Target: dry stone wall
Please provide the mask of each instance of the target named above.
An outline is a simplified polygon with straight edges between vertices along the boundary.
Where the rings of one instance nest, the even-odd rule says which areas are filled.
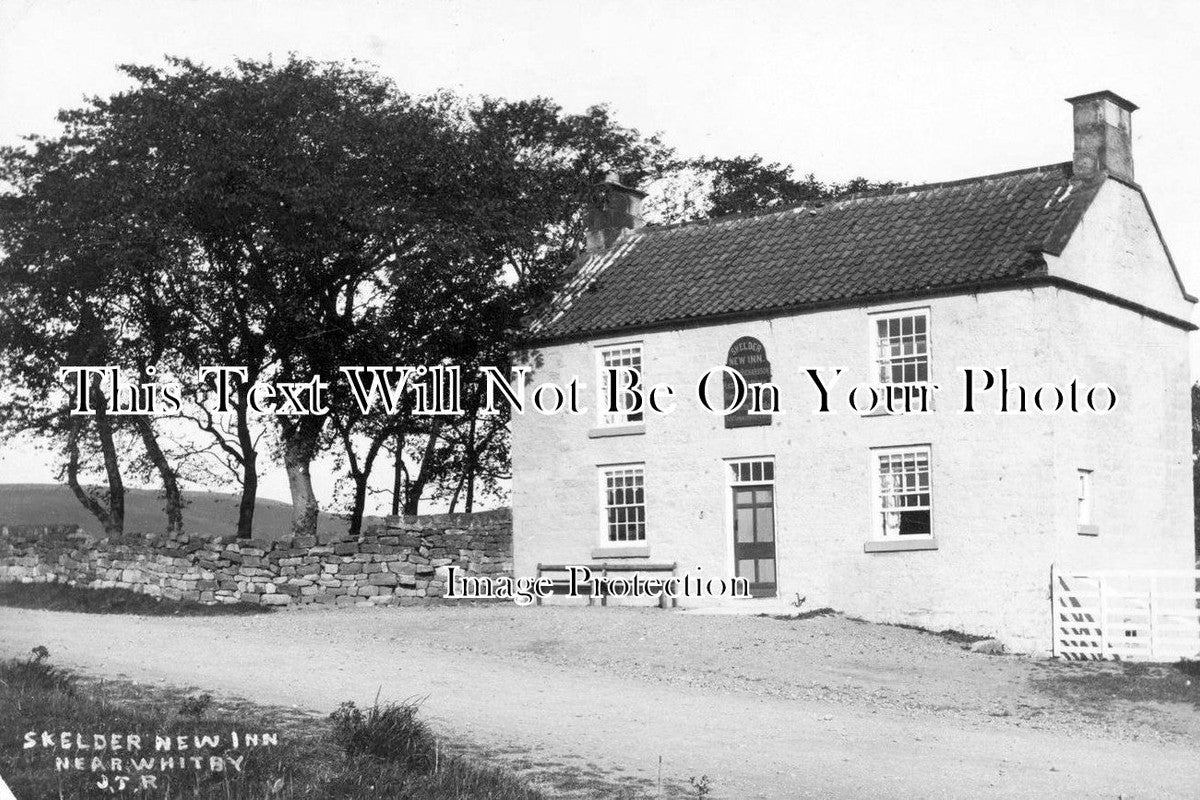
[[[429,602],[445,594],[450,565],[460,568],[460,575],[496,577],[512,573],[511,511],[504,509],[473,514],[390,517],[354,540],[329,540],[306,537],[267,541],[192,535],[134,535],[99,539],[74,526],[0,526],[0,582],[62,582],[92,588],[122,588],[158,597],[207,603],[248,603],[282,606],[316,603],[330,605],[408,605]]]

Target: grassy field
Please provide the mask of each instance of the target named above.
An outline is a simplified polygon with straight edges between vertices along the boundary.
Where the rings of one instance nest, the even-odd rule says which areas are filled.
[[[96,589],[75,587],[60,583],[0,583],[0,606],[86,613],[115,614],[131,614],[155,616],[211,616],[270,613],[271,607],[246,603],[205,605],[197,602],[162,599],[124,589]]]
[[[90,683],[52,666],[46,649],[37,647],[29,657],[0,663],[0,772],[17,798],[86,798],[117,795],[160,798],[266,799],[395,798],[406,800],[543,800],[544,796],[504,770],[447,752],[411,704],[373,705],[362,709],[348,702],[327,719],[247,703],[215,704],[210,695],[157,689],[124,683]],[[65,757],[69,766],[59,771],[56,759]],[[76,749],[81,742],[93,749]]]
[[[53,484],[0,484],[0,525],[30,525],[75,524],[98,536],[104,531],[95,518],[85,510],[67,487]],[[209,491],[187,491],[184,495],[187,506],[184,511],[185,528],[188,532],[206,534],[233,534],[237,523],[239,496],[235,494]],[[157,532],[165,527],[163,504],[156,491],[143,489],[128,489],[126,499],[125,532]],[[256,538],[276,539],[290,530],[291,507],[289,503],[260,498],[256,502],[254,525]],[[345,520],[333,515],[321,514],[320,530],[343,532],[346,527]]]

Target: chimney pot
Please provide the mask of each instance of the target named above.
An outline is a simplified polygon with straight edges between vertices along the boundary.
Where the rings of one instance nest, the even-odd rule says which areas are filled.
[[[1073,159],[1073,173],[1077,178],[1090,179],[1103,174],[1130,181],[1134,181],[1134,166],[1132,154],[1131,114],[1138,106],[1110,91],[1105,90],[1066,99],[1073,107],[1074,148]]]
[[[643,227],[645,223],[641,215],[641,204],[646,194],[633,187],[622,184],[617,172],[609,170],[605,179],[595,185],[585,218],[586,250],[590,253],[601,252],[612,246],[623,233]]]

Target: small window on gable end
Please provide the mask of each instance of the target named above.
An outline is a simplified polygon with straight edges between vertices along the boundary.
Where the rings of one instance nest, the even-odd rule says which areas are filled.
[[[1076,472],[1076,488],[1077,532],[1081,535],[1098,535],[1099,529],[1094,517],[1094,493],[1093,470],[1080,468]]]

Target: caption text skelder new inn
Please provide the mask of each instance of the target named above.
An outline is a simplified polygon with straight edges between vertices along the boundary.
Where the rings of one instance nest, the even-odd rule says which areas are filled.
[[[602,371],[595,392],[596,404],[606,412],[672,414],[689,399],[708,412],[722,417],[746,405],[749,414],[783,414],[787,409],[778,384],[748,383],[736,369],[717,365],[704,372],[689,393],[682,395],[669,383],[644,384],[637,368],[611,367]],[[1025,385],[1014,378],[1008,368],[960,367],[959,404],[952,406],[961,413],[1040,414],[1067,413],[1106,414],[1118,406],[1117,392],[1107,383],[1088,384],[1075,377],[1062,384]],[[359,412],[409,413],[421,416],[462,415],[462,367],[451,365],[431,366],[351,366],[338,368],[349,390],[349,397]],[[317,375],[305,381],[256,382],[238,391],[248,374],[244,367],[216,366],[200,368],[196,381],[211,392],[211,411],[229,413],[240,396],[254,414],[284,416],[330,414],[330,383]],[[177,383],[154,380],[154,367],[147,370],[152,380],[132,381],[116,366],[91,367],[71,366],[59,370],[70,394],[73,415],[96,414],[91,387],[100,384],[104,388],[105,412],[115,415],[173,415],[183,410],[183,388]],[[802,368],[801,374],[817,392],[810,413],[835,415],[839,408],[853,412],[930,413],[939,405],[932,401],[944,388],[936,383],[844,385],[844,368]],[[506,407],[514,414],[590,414],[584,401],[589,385],[576,376],[563,383],[549,381],[531,385],[529,367],[515,367],[509,379],[496,367],[481,367],[477,377],[486,392],[481,413],[494,414]]]

